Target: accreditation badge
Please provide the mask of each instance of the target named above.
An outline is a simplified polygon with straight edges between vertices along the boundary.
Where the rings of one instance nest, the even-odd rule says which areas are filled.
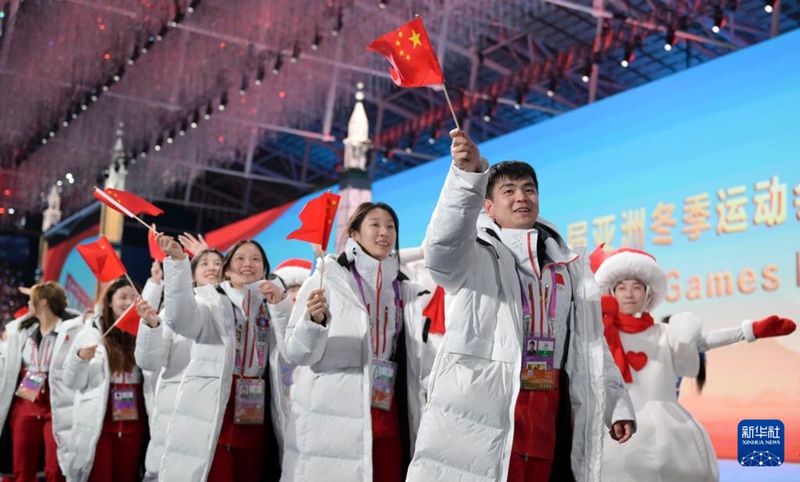
[[[388,412],[391,408],[397,372],[397,363],[387,360],[373,360],[373,367],[371,406]]]
[[[39,373],[31,371],[28,371],[18,387],[15,395],[31,402],[35,402],[42,390],[47,377],[47,373]]]
[[[131,387],[112,387],[111,391],[112,401],[112,421],[133,421],[138,420],[138,408],[135,389]]]
[[[235,385],[234,414],[234,424],[241,425],[256,425],[264,423],[265,405],[265,380],[260,378],[256,379],[251,379],[237,378]]]
[[[555,390],[557,382],[557,372],[554,368],[554,360],[555,338],[536,336],[528,336],[524,338],[522,362],[520,380],[521,378],[521,388],[525,390]]]

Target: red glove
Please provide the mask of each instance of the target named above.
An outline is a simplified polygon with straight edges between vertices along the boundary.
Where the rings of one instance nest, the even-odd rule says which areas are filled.
[[[616,316],[619,312],[619,307],[618,302],[615,297],[608,295],[603,295],[601,298],[601,304],[602,312],[603,316]]]
[[[790,334],[796,330],[796,323],[786,318],[781,318],[776,315],[772,315],[764,319],[753,323],[753,333],[757,339],[779,336],[784,336]]]

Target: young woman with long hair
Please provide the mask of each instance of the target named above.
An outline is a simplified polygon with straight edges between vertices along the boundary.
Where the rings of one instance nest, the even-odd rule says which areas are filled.
[[[117,328],[109,329],[135,301],[137,291],[124,277],[112,282],[102,295],[102,311],[88,322],[76,338],[72,352],[67,358],[64,379],[65,383],[76,391],[74,402],[73,423],[70,446],[75,453],[67,475],[70,481],[114,482],[134,482],[139,480],[139,470],[147,438],[148,426],[144,400],[146,396],[142,373],[134,358],[135,336]]]
[[[8,337],[5,344],[0,382],[0,428],[8,419],[12,443],[14,480],[20,482],[36,482],[42,448],[44,448],[44,471],[48,482],[63,481],[69,454],[68,438],[72,417],[73,391],[63,383],[64,362],[70,353],[72,344],[77,334],[83,327],[82,319],[75,313],[68,312],[66,291],[55,282],[45,282],[31,287],[28,314],[8,324],[6,330]]]
[[[410,392],[418,391],[418,362],[409,362],[418,358],[413,337],[405,328],[410,318],[422,316],[417,294],[421,291],[400,272],[397,253],[398,243],[398,220],[393,208],[383,203],[364,203],[359,206],[349,221],[348,237],[343,253],[322,258],[316,271],[301,287],[286,333],[285,357],[290,363],[301,365],[292,389],[292,408],[285,438],[285,451],[282,468],[284,481],[324,480],[334,473],[339,480],[394,482],[402,480],[410,457],[408,400]]]
[[[277,459],[277,448],[269,444],[272,432],[269,407],[269,385],[280,383],[278,370],[269,360],[277,354],[277,339],[270,325],[291,313],[291,300],[285,297],[278,286],[265,280],[269,265],[266,255],[258,243],[248,240],[239,242],[228,251],[221,266],[223,280],[218,287],[210,285],[192,289],[191,267],[181,246],[171,237],[159,234],[157,240],[168,257],[164,260],[165,290],[163,322],[176,333],[192,341],[188,363],[181,381],[172,418],[167,429],[166,444],[159,472],[161,480],[224,481],[258,481],[264,474],[269,479],[277,479],[279,469],[265,466],[270,458]]]

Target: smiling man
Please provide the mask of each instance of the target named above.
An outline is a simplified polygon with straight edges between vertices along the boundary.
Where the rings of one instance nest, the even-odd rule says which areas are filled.
[[[614,440],[625,443],[635,430],[633,409],[619,372],[613,362],[604,338],[598,290],[583,252],[570,249],[553,226],[539,217],[539,185],[534,169],[522,161],[504,161],[490,168],[472,141],[458,130],[451,132],[453,162],[426,234],[425,264],[434,280],[446,290],[447,330],[434,367],[408,480],[489,481],[522,482],[556,480],[600,481],[604,424]]]

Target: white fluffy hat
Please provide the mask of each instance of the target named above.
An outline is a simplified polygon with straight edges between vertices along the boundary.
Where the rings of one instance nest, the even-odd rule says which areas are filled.
[[[310,261],[304,259],[292,258],[280,263],[273,272],[283,280],[285,286],[288,287],[300,285],[310,276],[312,265]]]
[[[627,248],[623,248],[609,254],[602,262],[595,272],[595,278],[603,294],[611,294],[615,286],[620,282],[627,279],[634,279],[642,282],[648,289],[651,299],[643,306],[643,311],[651,311],[664,301],[667,289],[665,272],[658,264],[653,256],[643,251]]]

